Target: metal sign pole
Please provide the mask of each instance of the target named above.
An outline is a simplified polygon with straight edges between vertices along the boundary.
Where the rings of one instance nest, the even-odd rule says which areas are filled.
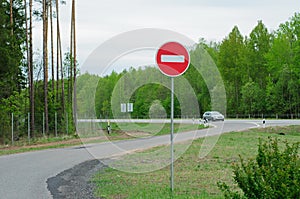
[[[174,145],[173,141],[174,127],[174,79],[175,78],[171,77],[171,132],[170,136],[171,142],[171,166],[170,170],[171,174],[171,190],[173,193],[174,187]]]
[[[188,69],[190,61],[190,56],[188,50],[181,44],[177,42],[167,42],[159,48],[156,54],[156,62],[160,70],[163,74],[168,76],[171,77],[171,132],[170,136],[171,142],[171,164],[170,168],[171,172],[170,181],[171,190],[173,193],[174,187],[174,145],[173,141],[174,127],[174,77],[181,75]]]

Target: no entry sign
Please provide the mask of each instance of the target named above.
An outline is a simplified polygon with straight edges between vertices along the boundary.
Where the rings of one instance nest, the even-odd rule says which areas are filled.
[[[161,46],[158,50],[156,56],[156,61],[158,66],[162,73],[168,76],[173,77],[179,76],[183,74],[188,68],[190,62],[190,58],[189,53],[184,46],[177,42],[168,42]]]
[[[171,173],[170,183],[171,185],[171,191],[173,191],[174,187],[174,176],[173,178],[174,172],[174,140],[173,142],[174,132],[174,77],[182,75],[188,68],[190,61],[190,57],[188,52],[184,46],[177,42],[168,42],[161,46],[158,50],[156,56],[156,61],[159,68],[162,73],[170,77],[171,77],[171,131],[170,135],[171,145],[171,169],[170,167]]]

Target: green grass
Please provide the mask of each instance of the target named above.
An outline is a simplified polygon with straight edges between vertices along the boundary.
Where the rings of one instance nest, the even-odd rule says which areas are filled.
[[[170,174],[169,167],[164,168],[153,172],[140,174],[128,173],[109,168],[97,174],[92,180],[96,185],[97,188],[95,194],[100,197],[109,198],[130,198],[134,199],[139,198],[224,198],[217,186],[217,182],[222,181],[232,185],[232,164],[239,162],[239,154],[245,159],[254,158],[257,153],[258,139],[267,140],[269,136],[276,137],[283,141],[291,142],[300,142],[300,126],[293,126],[289,127],[273,127],[262,129],[254,129],[243,132],[238,132],[223,134],[219,139],[216,145],[208,156],[202,159],[199,158],[199,151],[204,139],[195,140],[185,154],[179,157],[175,163],[175,188],[172,196],[169,187],[169,178]],[[129,155],[120,157],[117,161],[121,162],[130,159],[131,157],[135,158],[136,154]],[[150,152],[160,148],[150,149]],[[286,135],[278,135],[283,132]],[[147,151],[142,152],[147,154]]]

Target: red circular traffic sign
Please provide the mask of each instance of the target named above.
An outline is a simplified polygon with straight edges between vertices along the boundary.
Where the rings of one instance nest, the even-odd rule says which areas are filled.
[[[190,58],[189,53],[184,46],[177,42],[168,42],[161,46],[158,50],[156,56],[156,61],[159,68],[162,73],[168,76],[173,77],[179,76],[183,74],[188,68],[190,62]]]

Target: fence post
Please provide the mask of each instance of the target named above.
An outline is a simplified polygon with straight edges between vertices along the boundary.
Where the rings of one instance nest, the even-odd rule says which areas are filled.
[[[57,112],[55,112],[55,134],[57,138]]]
[[[12,133],[11,136],[12,134],[11,141],[13,146],[14,142],[14,115],[12,111],[11,116],[11,127]]]
[[[28,113],[28,141],[30,144],[30,113]]]
[[[68,112],[66,112],[66,129],[67,135],[69,135],[68,130]]]
[[[42,121],[43,125],[43,130],[42,128],[43,137],[45,137],[45,114],[43,111],[43,118],[42,116],[43,123]]]

